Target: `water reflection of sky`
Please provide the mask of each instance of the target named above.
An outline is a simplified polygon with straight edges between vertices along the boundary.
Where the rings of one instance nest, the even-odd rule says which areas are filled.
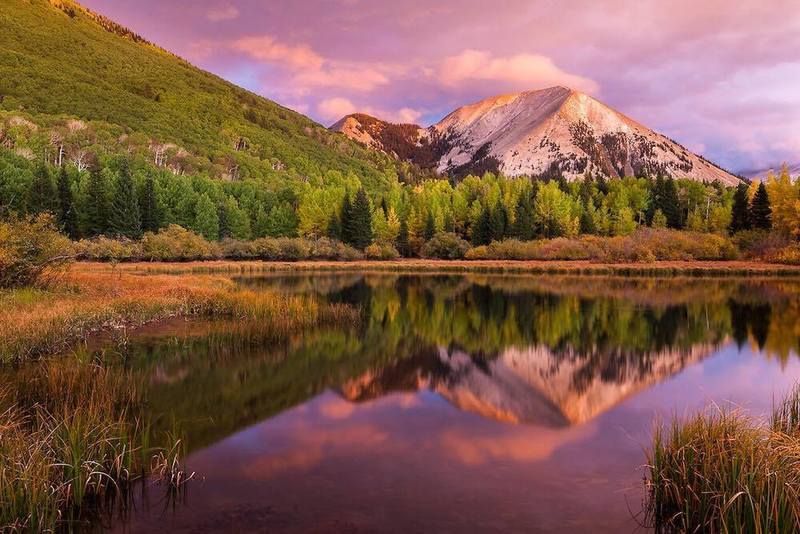
[[[186,504],[163,511],[155,491],[139,505],[128,524],[116,528],[129,531],[416,532],[631,532],[638,529],[634,515],[641,510],[644,454],[655,421],[732,403],[761,415],[800,377],[800,361],[797,357],[800,283],[796,280],[606,279],[601,277],[368,275],[353,273],[245,278],[239,281],[253,289],[284,292],[356,309],[361,320],[354,326],[323,325],[277,340],[244,323],[182,323],[179,328],[162,327],[131,341],[131,366],[146,379],[154,413],[163,408],[188,425],[189,467],[201,476],[189,486]]]
[[[689,413],[709,405],[733,403],[760,415],[770,408],[773,397],[787,390],[800,376],[800,361],[795,357],[782,361],[768,358],[750,348],[727,344],[705,359],[632,396],[586,423],[557,428],[525,424],[509,424],[461,410],[432,391],[393,393],[363,402],[352,403],[331,389],[272,418],[253,425],[191,455],[188,462],[203,478],[190,488],[187,504],[164,516],[156,505],[127,527],[133,531],[168,529],[174,531],[264,530],[295,532],[459,532],[472,531],[629,532],[638,529],[632,515],[640,509],[643,453],[655,417]]]

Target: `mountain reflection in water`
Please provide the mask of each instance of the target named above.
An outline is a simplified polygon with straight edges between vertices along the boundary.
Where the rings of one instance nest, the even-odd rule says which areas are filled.
[[[187,437],[189,467],[205,477],[190,488],[188,502],[164,516],[144,506],[119,528],[142,532],[158,527],[176,530],[365,531],[617,531],[638,529],[633,515],[641,499],[642,451],[656,416],[668,416],[716,402],[734,401],[757,410],[768,407],[774,395],[800,377],[797,359],[800,322],[800,283],[794,280],[636,279],[567,276],[427,275],[309,273],[238,279],[239,283],[258,290],[294,293],[310,299],[353,306],[359,310],[359,324],[283,334],[263,330],[257,323],[177,321],[146,328],[129,339],[124,366],[145,384],[149,404],[160,425],[179,420]]]

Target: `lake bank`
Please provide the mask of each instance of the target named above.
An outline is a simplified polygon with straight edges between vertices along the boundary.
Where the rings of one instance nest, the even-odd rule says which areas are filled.
[[[320,261],[243,261],[221,260],[181,262],[135,262],[118,264],[113,268],[121,272],[156,274],[211,273],[237,274],[300,271],[339,271],[433,273],[500,273],[543,274],[631,275],[664,276],[679,275],[692,276],[800,276],[800,266],[751,261],[670,261],[609,263],[575,260],[570,261],[552,260],[461,260],[400,259],[392,260]],[[88,272],[103,272],[111,270],[110,264],[94,262],[80,262],[72,268]]]

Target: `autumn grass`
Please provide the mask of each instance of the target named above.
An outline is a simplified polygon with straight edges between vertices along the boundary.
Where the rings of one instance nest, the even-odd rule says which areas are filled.
[[[243,275],[302,271],[339,272],[443,273],[554,274],[621,276],[681,276],[714,277],[737,276],[800,276],[800,267],[767,263],[756,261],[658,261],[647,263],[628,262],[616,263],[604,263],[585,260],[446,260],[424,259],[399,259],[386,261],[303,261],[293,262],[271,261],[218,261],[122,263],[115,268],[122,272],[156,274],[220,274]],[[97,263],[80,263],[79,268],[92,272],[106,272],[109,268],[107,264]]]
[[[800,532],[800,388],[796,388],[774,407],[771,419],[768,424],[756,420],[737,410],[716,409],[684,420],[676,420],[668,427],[657,427],[648,455],[648,474],[646,482],[648,490],[647,514],[657,532],[710,532],[741,533]]]
[[[143,398],[142,389],[129,373],[109,368],[96,361],[61,360],[32,365],[14,383],[14,390],[6,387],[0,398],[0,531],[39,532],[74,523],[93,519],[100,511],[116,505],[123,507],[128,505],[133,484],[153,475],[170,491],[180,491],[187,478],[177,452],[181,450],[181,439],[175,435],[153,436],[149,422],[142,414]]]
[[[18,362],[63,350],[71,343],[102,330],[122,330],[170,317],[192,315],[219,316],[262,321],[265,326],[280,330],[305,327],[327,321],[355,321],[356,315],[352,308],[336,305],[321,305],[309,298],[239,288],[226,276],[176,276],[164,275],[144,276],[110,269],[81,272],[78,266],[64,276],[57,288],[46,290],[25,288],[0,292],[0,324],[9,325],[0,332],[0,362]]]

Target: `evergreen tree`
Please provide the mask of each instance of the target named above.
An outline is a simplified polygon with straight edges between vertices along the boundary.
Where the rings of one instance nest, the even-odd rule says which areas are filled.
[[[411,251],[409,241],[409,234],[407,222],[407,218],[403,217],[400,222],[400,225],[397,240],[397,249],[401,256],[405,257],[409,257],[411,255]]]
[[[328,223],[327,232],[327,236],[332,239],[338,240],[342,240],[342,226],[339,218],[335,210],[331,215],[331,217]]]
[[[46,165],[43,162],[37,169],[35,173],[28,192],[28,210],[32,213],[36,214],[45,212],[56,213],[57,209],[56,202],[56,192],[50,172]]]
[[[502,241],[506,235],[508,223],[508,215],[505,206],[501,201],[498,202],[491,214],[491,240]]]
[[[349,243],[357,249],[362,250],[372,243],[373,239],[372,226],[372,215],[369,201],[364,189],[360,187],[353,202],[346,232],[350,240]]]
[[[670,176],[665,182],[664,195],[661,208],[667,220],[668,227],[676,229],[681,229],[683,225],[680,208],[680,202],[678,196],[675,180]]]
[[[219,233],[219,219],[216,207],[208,195],[204,193],[199,197],[195,207],[195,213],[194,230],[210,241],[218,239]]]
[[[660,174],[653,183],[651,193],[651,200],[647,214],[647,220],[651,225],[656,211],[660,210],[665,217],[669,228],[674,228],[678,229],[682,227],[682,223],[680,209],[680,204],[674,179],[670,177],[666,179]]]
[[[519,239],[525,241],[534,239],[536,233],[534,216],[533,203],[526,193],[519,196],[515,209],[515,218],[513,234]]]
[[[423,237],[425,241],[432,239],[436,232],[434,218],[432,212],[429,210],[427,214],[426,222],[423,234]]]
[[[141,235],[141,222],[138,201],[132,177],[128,165],[127,160],[123,159],[116,182],[108,220],[108,232],[115,237],[126,237],[132,239],[138,239]]]
[[[152,176],[148,175],[145,181],[142,189],[139,203],[141,219],[141,227],[144,232],[157,232],[160,226],[157,201],[156,197],[154,180]]]
[[[348,244],[352,244],[352,235],[351,237],[352,226],[353,208],[350,200],[349,193],[345,193],[342,203],[340,221],[340,231],[341,241]]]
[[[580,234],[597,234],[598,230],[594,215],[596,210],[591,197],[585,200],[580,219]]]
[[[77,239],[79,236],[76,211],[71,187],[68,175],[65,166],[62,165],[59,174],[57,188],[58,186],[58,220],[60,228],[72,239]]]
[[[91,173],[87,190],[86,209],[85,207],[86,215],[85,223],[87,236],[96,236],[105,234],[108,228],[108,214],[109,210],[108,201],[108,188],[106,176],[103,172],[98,169],[94,169]]]
[[[487,207],[484,207],[472,230],[472,244],[475,246],[486,245],[490,243],[492,239],[492,218],[491,213]]]
[[[750,219],[752,228],[770,230],[772,225],[771,221],[772,213],[771,206],[767,190],[764,183],[762,181],[759,185],[750,205]]]
[[[732,212],[732,217],[729,229],[731,234],[744,230],[751,229],[749,210],[749,205],[748,186],[743,183],[738,185],[734,194]]]

